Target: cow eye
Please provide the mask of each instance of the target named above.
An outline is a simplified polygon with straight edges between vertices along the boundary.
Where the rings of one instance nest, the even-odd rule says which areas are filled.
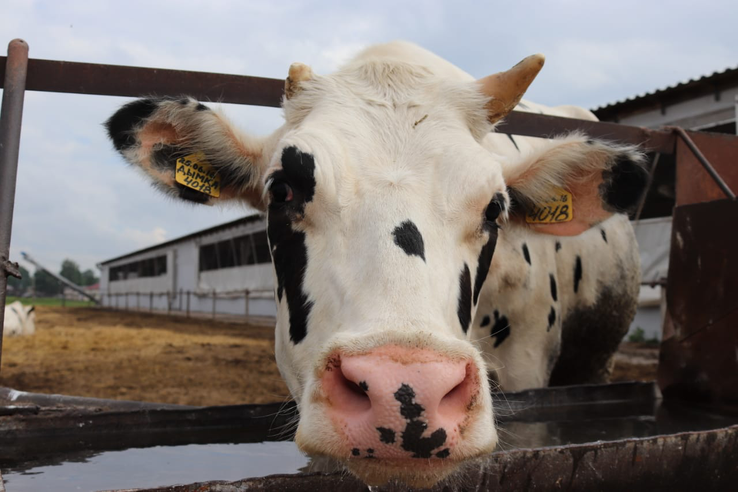
[[[496,199],[491,201],[485,211],[485,218],[487,222],[491,225],[495,223],[500,214],[502,210],[502,207],[499,201]]]
[[[271,185],[269,189],[271,203],[285,203],[291,201],[293,198],[293,190],[286,182],[282,181],[274,181]]]

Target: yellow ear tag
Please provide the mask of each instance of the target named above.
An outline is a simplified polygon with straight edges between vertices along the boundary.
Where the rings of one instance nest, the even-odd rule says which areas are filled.
[[[568,222],[573,219],[573,205],[571,193],[561,188],[556,187],[552,189],[552,194],[548,201],[535,205],[526,213],[526,222],[532,224],[552,224]]]
[[[210,196],[215,197],[219,197],[221,188],[221,179],[219,175],[206,160],[202,152],[198,152],[177,159],[175,176],[176,182]]]

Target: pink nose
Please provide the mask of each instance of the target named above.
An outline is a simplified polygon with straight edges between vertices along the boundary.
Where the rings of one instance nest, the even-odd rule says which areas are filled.
[[[423,349],[411,349],[390,345],[377,348],[367,354],[355,356],[334,356],[321,381],[324,394],[328,402],[328,414],[342,439],[350,458],[402,459],[407,458],[445,458],[452,456],[462,437],[470,408],[479,390],[478,374],[473,363],[464,359],[452,359],[434,351]]]

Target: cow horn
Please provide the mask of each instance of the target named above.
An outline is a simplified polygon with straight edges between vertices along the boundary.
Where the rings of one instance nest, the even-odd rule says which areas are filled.
[[[294,63],[290,66],[288,76],[285,81],[285,94],[288,100],[301,90],[300,84],[313,78],[313,73],[310,67],[301,63]]]
[[[488,111],[488,120],[492,123],[497,122],[509,113],[518,103],[543,66],[546,58],[541,54],[535,54],[526,58],[507,71],[494,74],[481,79],[477,81],[483,94],[491,98],[486,107]]]

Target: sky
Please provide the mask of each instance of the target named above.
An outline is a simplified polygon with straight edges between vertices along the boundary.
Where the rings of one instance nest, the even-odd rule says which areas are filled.
[[[284,78],[292,61],[310,64],[316,73],[330,73],[363,47],[396,39],[410,40],[444,57],[478,78],[506,69],[532,53],[545,53],[546,65],[525,98],[548,105],[573,104],[590,109],[730,67],[738,66],[737,2],[733,0],[671,1],[639,0],[439,1],[350,1],[150,0],[144,1],[0,0],[0,45],[20,36],[29,43],[31,58],[164,68]],[[242,207],[200,207],[178,202],[157,193],[113,151],[101,124],[129,98],[26,92],[10,258],[21,262],[21,250],[57,272],[63,259],[71,258],[87,269],[104,260],[243,216],[252,211]],[[280,109],[224,105],[224,109],[244,131],[265,136],[282,124]]]

